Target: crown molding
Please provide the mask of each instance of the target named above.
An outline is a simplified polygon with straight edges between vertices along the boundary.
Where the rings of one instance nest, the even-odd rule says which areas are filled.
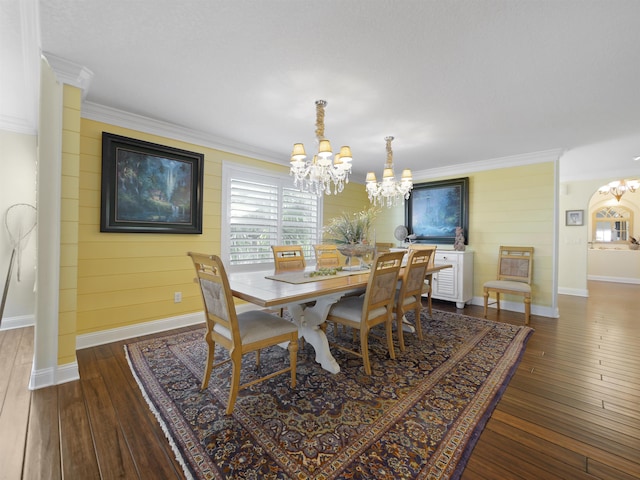
[[[203,132],[190,129],[147,117],[91,102],[83,102],[82,117],[92,120],[169,138],[207,147],[235,154],[282,165],[282,159],[280,155],[252,145],[235,142]]]
[[[32,135],[37,135],[37,129],[36,125],[32,122],[24,118],[19,118],[11,116],[5,115],[0,115],[0,130],[14,133]]]
[[[532,164],[550,162],[557,162],[565,151],[562,148],[503,157],[442,167],[413,172],[414,179],[420,179],[437,178],[456,175],[463,175],[475,172],[528,165]]]
[[[62,83],[77,87],[82,90],[82,99],[86,98],[90,85],[94,75],[92,71],[85,67],[48,52],[43,52],[44,57],[55,73],[58,80]]]

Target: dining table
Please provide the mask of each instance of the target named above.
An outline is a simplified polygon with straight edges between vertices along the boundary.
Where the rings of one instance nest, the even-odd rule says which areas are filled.
[[[298,328],[299,336],[312,345],[315,351],[315,360],[326,370],[332,373],[338,373],[341,368],[331,353],[327,337],[321,326],[325,321],[332,305],[345,295],[360,294],[366,290],[369,277],[369,269],[336,271],[326,275],[312,267],[302,270],[276,274],[273,269],[229,273],[230,289],[234,297],[264,308],[275,309],[286,307]],[[431,283],[433,274],[452,265],[430,266],[424,278]]]

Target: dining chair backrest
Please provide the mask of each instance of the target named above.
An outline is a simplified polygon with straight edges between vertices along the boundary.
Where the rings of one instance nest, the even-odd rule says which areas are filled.
[[[376,242],[375,245],[375,252],[376,254],[385,253],[389,252],[390,250],[394,245],[393,243],[389,242]]]
[[[433,252],[430,258],[428,267],[431,268],[435,265],[435,254],[437,247],[437,245],[424,244],[412,244],[409,246],[409,250],[424,250],[431,251]]]
[[[404,254],[403,252],[390,252],[377,255],[373,262],[365,293],[364,302],[364,308],[362,313],[364,321],[370,320],[373,316],[380,314],[379,308],[383,308],[392,311],[395,302],[396,288]]]
[[[288,271],[305,270],[306,264],[303,250],[301,245],[288,245],[284,246],[271,246],[273,252],[275,268],[275,272],[279,273]]]
[[[408,254],[408,258],[402,278],[402,284],[400,290],[400,297],[403,298],[422,294],[426,272],[432,260],[436,249],[411,249]]]
[[[407,320],[403,317],[407,311],[414,310],[414,322],[417,335],[420,340],[422,340],[422,335],[420,314],[422,306],[422,295],[425,291],[425,278],[428,267],[435,252],[435,248],[427,249],[410,249],[405,267],[401,277],[401,286],[397,296],[395,307],[395,314],[400,350],[404,351],[404,343],[402,322]]]
[[[336,245],[332,244],[318,244],[314,246],[314,250],[316,258],[316,264],[318,268],[335,267],[340,266],[340,256]]]
[[[524,247],[500,246],[499,252],[498,271],[497,280],[517,281],[531,284],[532,276],[533,247]]]
[[[218,341],[228,349],[234,344],[240,344],[240,335],[235,307],[228,280],[223,264],[219,257],[212,255],[201,254],[190,252],[189,254],[193,260],[205,307],[205,318],[208,332],[214,332],[223,329],[230,334],[230,338],[223,338]]]

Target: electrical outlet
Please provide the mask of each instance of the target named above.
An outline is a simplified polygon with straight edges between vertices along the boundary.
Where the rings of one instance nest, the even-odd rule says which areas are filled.
[[[174,303],[180,303],[182,300],[182,293],[180,292],[175,292],[174,295]]]

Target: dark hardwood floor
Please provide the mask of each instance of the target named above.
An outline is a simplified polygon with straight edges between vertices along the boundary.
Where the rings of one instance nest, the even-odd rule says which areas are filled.
[[[590,299],[560,295],[560,319],[532,316],[531,325],[535,330],[519,367],[482,434],[463,475],[463,479],[640,479],[640,285],[589,282]],[[183,478],[182,471],[129,371],[121,342],[78,351],[81,380],[31,392],[28,388],[33,348],[33,328],[0,331],[0,479],[108,479],[112,478],[155,479]],[[502,310],[499,319],[492,310],[490,319],[519,324],[523,321],[523,315]],[[482,307],[467,306],[462,313],[481,317]],[[435,301],[435,308],[455,311],[455,304]]]

